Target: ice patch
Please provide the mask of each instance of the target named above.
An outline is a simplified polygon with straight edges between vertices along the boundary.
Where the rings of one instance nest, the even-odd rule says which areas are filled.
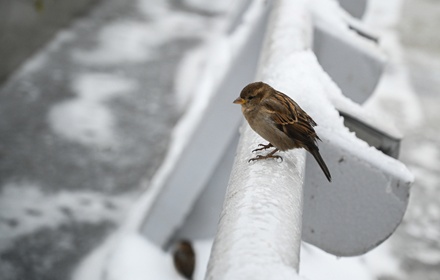
[[[48,119],[52,129],[58,134],[66,139],[78,142],[82,144],[100,147],[105,147],[117,145],[118,141],[113,129],[114,125],[114,120],[110,110],[106,105],[105,102],[117,96],[123,96],[124,93],[135,90],[137,86],[133,81],[122,77],[109,74],[93,73],[86,73],[77,77],[73,84],[73,88],[77,95],[75,98],[61,102],[51,108],[48,114]]]

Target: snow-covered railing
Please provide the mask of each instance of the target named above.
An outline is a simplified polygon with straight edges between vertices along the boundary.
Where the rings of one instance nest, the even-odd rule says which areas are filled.
[[[174,131],[179,144],[172,146],[163,165],[154,178],[150,188],[152,202],[145,214],[141,230],[151,241],[164,248],[174,238],[211,238],[215,234],[217,222],[230,172],[238,139],[238,128],[241,122],[241,112],[232,103],[242,86],[253,81],[255,76],[264,35],[261,31],[265,29],[269,12],[269,5],[261,1],[244,1],[246,7],[244,15],[225,40],[218,41],[218,45],[213,54],[215,60],[214,65],[222,64],[228,67],[218,67],[210,73],[208,78],[201,77],[200,85],[197,98],[193,103]],[[214,86],[210,85],[208,80],[212,79],[211,75],[216,75],[217,82]]]
[[[339,87],[344,95],[358,103],[362,103],[369,98],[379,81],[385,64],[385,56],[378,47],[377,42],[378,38],[368,29],[341,9],[337,2],[315,0],[311,7],[311,11],[314,21],[313,50],[322,68],[326,71]]]
[[[220,42],[216,60],[229,60],[211,95],[207,95],[205,80],[201,77],[200,94],[174,132],[181,140],[172,147],[162,167],[151,183],[141,229],[148,239],[163,248],[175,239],[212,238],[216,231],[218,218],[238,139],[238,128],[243,118],[238,107],[231,103],[246,84],[256,79],[264,81],[295,99],[318,123],[317,132],[321,139],[320,150],[332,174],[333,182],[329,184],[314,160],[305,160],[304,174],[304,151],[291,151],[282,154],[285,159],[282,163],[272,161],[246,162],[252,155],[250,151],[263,141],[244,124],[236,158],[211,259],[209,275],[218,275],[210,270],[227,272],[224,267],[231,263],[232,255],[241,256],[243,252],[240,247],[252,249],[238,240],[249,240],[248,231],[236,228],[248,228],[245,222],[259,226],[261,235],[255,240],[263,240],[282,261],[277,264],[297,268],[297,243],[300,238],[336,255],[345,256],[362,254],[373,248],[390,235],[400,222],[406,209],[411,176],[403,164],[372,147],[349,131],[340,116],[340,112],[349,119],[355,120],[378,133],[385,131],[393,135],[392,129],[377,121],[363,107],[344,96],[320,65],[332,52],[313,53],[312,49],[325,48],[325,42],[313,42],[315,26],[328,26],[321,31],[338,37],[340,42],[350,42],[347,47],[362,57],[368,52],[370,59],[356,59],[358,65],[373,60],[373,71],[367,71],[369,67],[358,67],[359,71],[369,82],[369,91],[373,90],[380,74],[382,58],[373,42],[353,29],[355,22],[332,1],[275,0],[271,1],[246,1],[245,11],[224,42]],[[288,235],[280,247],[274,245],[282,240],[271,228],[283,229]],[[252,222],[248,217],[255,214],[266,221],[262,224]],[[251,241],[256,250],[265,250],[265,246]],[[339,72],[343,71],[345,61],[341,61]],[[302,237],[297,233],[301,226],[302,213]],[[255,71],[260,56],[259,73]],[[267,22],[269,12],[272,20]],[[266,40],[262,40],[266,30]],[[258,236],[256,229],[252,235]],[[363,140],[369,141],[368,135]]]
[[[258,136],[245,123],[241,129],[241,136],[208,268],[206,279],[270,279],[272,275],[277,275],[277,279],[291,279],[299,265],[299,242],[302,238],[326,251],[339,256],[359,255],[374,248],[389,236],[401,221],[407,205],[412,176],[403,164],[370,146],[349,132],[340,116],[340,111],[349,119],[359,120],[380,134],[384,131],[395,136],[393,129],[378,121],[361,107],[341,94],[341,90],[331,81],[318,62],[330,61],[329,56],[339,57],[339,66],[329,72],[354,101],[363,102],[375,88],[383,68],[384,58],[367,32],[361,31],[354,20],[350,19],[330,1],[304,1],[281,0],[274,2],[263,51],[257,80],[262,80],[295,99],[318,123],[317,131],[321,138],[320,149],[332,173],[334,183],[328,183],[314,160],[306,160],[304,179],[304,151],[290,151],[282,154],[285,162],[269,161],[259,161],[250,164],[246,161],[252,157],[251,150],[264,140]],[[314,47],[316,54],[312,52],[312,37],[315,37]],[[371,135],[364,135],[364,141],[371,140]],[[344,52],[350,59],[343,60]],[[324,12],[331,13],[333,17],[326,16]],[[332,38],[323,41],[315,38]],[[344,78],[351,71],[353,75]],[[323,47],[326,51],[316,51]],[[315,25],[315,34],[311,33]]]
[[[368,30],[341,10],[335,1],[327,0],[242,0],[233,2],[238,6],[225,35],[218,39],[198,83],[194,100],[174,130],[169,151],[163,163],[136,204],[124,225],[84,262],[75,279],[143,279],[150,276],[156,266],[163,263],[166,271],[176,273],[171,266],[169,251],[170,245],[182,239],[193,241],[195,247],[202,242],[209,244],[214,239],[208,267],[205,276],[206,252],[196,249],[196,279],[249,279],[294,279],[298,278],[300,241],[306,241],[336,256],[350,256],[363,254],[375,247],[388,237],[400,223],[406,209],[412,177],[404,165],[394,158],[398,153],[399,134],[382,120],[378,120],[363,107],[352,101],[363,102],[372,92],[380,76],[384,59]],[[295,99],[319,125],[315,128],[322,141],[318,143],[320,151],[332,174],[332,182],[329,183],[316,163],[303,149],[280,153],[285,161],[266,160],[249,163],[254,148],[265,142],[244,123],[240,108],[232,103],[245,85],[256,80],[262,80]],[[121,266],[135,273],[129,276],[120,273]],[[350,63],[343,59],[342,49],[350,56]],[[133,260],[132,249],[142,253]],[[88,272],[90,267],[97,273],[91,276]],[[356,71],[353,79],[345,75]],[[156,279],[174,279],[161,276]],[[358,0],[364,6],[366,1]]]
[[[275,274],[280,279],[292,279],[298,273],[302,223],[303,195],[303,186],[305,162],[305,150],[297,150],[283,154],[283,164],[276,161],[258,161],[250,164],[248,160],[254,156],[250,151],[265,141],[251,130],[247,123],[241,127],[241,136],[233,166],[222,212],[208,267],[206,279],[271,279]],[[266,31],[266,41],[260,60],[259,73],[256,80],[266,81],[285,92],[295,91],[295,85],[290,82],[291,78],[285,70],[269,67],[279,65],[280,60],[289,59],[283,55],[296,56],[311,48],[312,24],[304,1],[278,1],[272,11],[269,24],[272,28]],[[288,10],[293,21],[281,22],[282,10]],[[287,44],[289,48],[288,55],[283,48],[286,43],[283,39],[295,39]],[[291,25],[285,34],[285,24]],[[272,40],[277,37],[282,40]]]

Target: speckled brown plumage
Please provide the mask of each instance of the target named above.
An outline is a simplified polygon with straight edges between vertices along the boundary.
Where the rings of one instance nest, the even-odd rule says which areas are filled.
[[[303,148],[312,154],[324,173],[328,180],[331,181],[331,175],[323,159],[320,155],[316,140],[320,140],[316,133],[314,128],[317,124],[296,102],[286,95],[276,90],[267,84],[262,82],[256,82],[248,85],[241,91],[240,96],[233,103],[241,105],[243,114],[251,127],[255,131],[263,138],[269,142],[268,146],[260,144],[261,148],[256,149],[253,151],[260,151],[272,147],[276,148],[265,156],[260,155],[254,158],[249,161],[271,158],[281,158],[281,156],[274,155],[278,150],[283,151],[296,148]]]

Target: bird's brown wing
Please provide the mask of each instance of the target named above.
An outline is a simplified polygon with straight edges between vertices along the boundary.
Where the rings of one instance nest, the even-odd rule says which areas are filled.
[[[265,110],[270,113],[272,121],[276,124],[277,128],[285,133],[292,139],[302,142],[307,145],[315,142],[315,139],[319,139],[313,127],[317,125],[312,118],[294,101],[286,95],[277,91],[273,98],[268,98],[263,101],[263,105]]]
[[[271,120],[275,123],[276,127],[287,135],[294,141],[296,147],[300,147],[304,148],[310,152],[316,160],[323,171],[328,180],[331,181],[331,175],[325,163],[320,154],[316,141],[320,139],[314,130],[315,122],[299,105],[286,95],[277,91],[273,98],[266,98],[262,103],[263,107],[270,115]]]

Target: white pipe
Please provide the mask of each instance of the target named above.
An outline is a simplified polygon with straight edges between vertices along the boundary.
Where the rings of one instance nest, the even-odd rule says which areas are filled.
[[[305,150],[296,150],[280,153],[284,160],[280,162],[275,160],[265,160],[248,163],[249,159],[256,155],[250,152],[260,143],[267,143],[253,131],[245,123],[241,130],[241,135],[233,168],[226,194],[225,200],[209,262],[206,279],[275,279],[298,279],[298,274],[302,224],[303,194],[303,185],[305,161]],[[268,64],[272,66],[282,61],[283,56],[301,52],[310,48],[312,28],[309,13],[304,1],[294,0],[275,1],[268,28],[259,70],[259,80],[268,81],[273,85],[284,84],[289,75],[278,75],[265,71]]]
[[[253,156],[250,150],[263,140],[246,125],[243,129],[223,208],[219,223],[218,230],[211,253],[206,279],[271,279],[271,275],[276,274],[279,279],[290,279],[297,274],[299,263],[299,252],[301,237],[302,206],[304,166],[305,162],[304,151],[300,150],[282,154],[284,159],[282,163],[275,161],[260,161],[253,163],[248,163],[248,159]]]

